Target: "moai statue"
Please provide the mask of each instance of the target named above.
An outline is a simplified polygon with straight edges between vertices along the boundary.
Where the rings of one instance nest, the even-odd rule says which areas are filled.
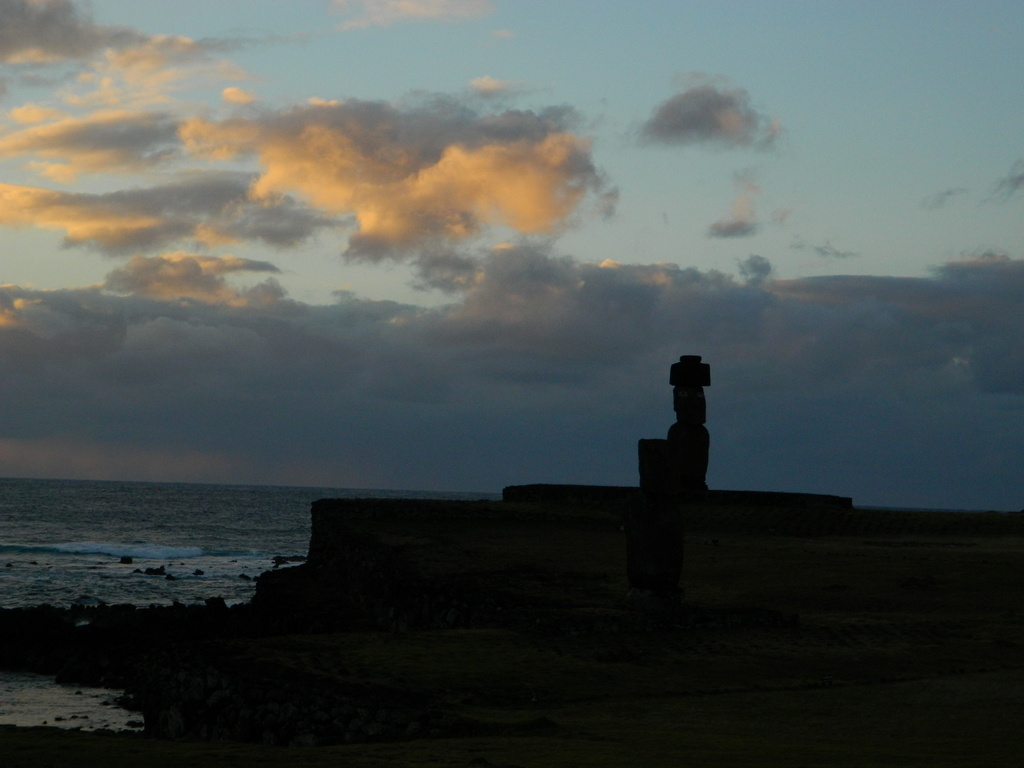
[[[681,597],[679,582],[682,568],[683,548],[681,505],[699,503],[705,500],[709,444],[709,435],[705,426],[706,410],[703,387],[710,385],[710,366],[695,355],[682,356],[671,368],[670,373],[676,422],[669,428],[667,439],[641,439],[638,444],[641,497],[627,515],[627,568],[632,597],[665,606],[678,603]]]
[[[697,355],[682,356],[670,369],[670,383],[673,387],[673,405],[677,421],[669,428],[667,437],[678,474],[680,502],[698,502],[705,500],[707,491],[706,478],[710,439],[706,426],[706,404],[703,387],[710,386],[710,365],[701,362],[701,357]]]

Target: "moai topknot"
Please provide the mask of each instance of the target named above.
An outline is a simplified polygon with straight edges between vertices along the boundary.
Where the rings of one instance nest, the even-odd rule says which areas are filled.
[[[667,439],[641,439],[638,446],[641,498],[627,516],[627,571],[633,596],[648,598],[658,605],[666,606],[678,603],[680,595],[679,582],[682,566],[683,543],[681,513],[681,505],[703,502],[707,493],[706,477],[710,439],[705,424],[706,408],[703,388],[710,385],[710,367],[696,355],[684,355],[670,368],[670,383],[673,387],[673,406],[677,419],[668,430]]]
[[[678,476],[681,501],[703,501],[707,492],[706,479],[710,438],[706,426],[706,404],[703,387],[710,386],[710,365],[701,362],[701,356],[695,355],[680,356],[679,361],[672,365],[670,371],[670,383],[673,387],[673,405],[677,421],[669,428],[667,438],[675,454],[673,458]]]

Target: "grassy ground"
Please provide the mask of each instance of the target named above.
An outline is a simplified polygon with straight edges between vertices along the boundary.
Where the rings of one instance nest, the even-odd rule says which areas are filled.
[[[1016,524],[959,522],[946,514],[854,513],[841,526],[819,519],[819,512],[795,510],[772,522],[773,513],[748,510],[725,515],[695,515],[688,533],[683,582],[688,603],[718,609],[757,607],[801,615],[798,627],[711,629],[560,636],[497,628],[398,633],[361,632],[237,641],[234,656],[349,680],[373,681],[423,691],[439,707],[477,723],[458,738],[303,749],[266,748],[247,745],[148,741],[135,737],[34,729],[0,729],[0,766],[278,766],[519,766],[525,768],[698,765],[749,766],[1019,766],[1019,714],[1024,704],[1024,536]],[[444,569],[453,558],[500,580],[512,579],[529,599],[558,603],[574,599],[580,611],[616,610],[625,588],[623,535],[607,516],[596,514],[554,524],[525,520],[503,526],[485,522],[405,523],[400,534],[380,520],[366,522]]]

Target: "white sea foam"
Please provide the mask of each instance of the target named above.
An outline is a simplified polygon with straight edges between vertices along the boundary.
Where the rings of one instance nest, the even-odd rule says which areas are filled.
[[[53,544],[47,548],[53,551],[79,555],[86,554],[108,555],[115,557],[126,557],[152,559],[186,559],[200,557],[207,553],[203,548],[190,546],[184,547],[164,546],[152,544],[128,544],[92,541],[82,541]]]

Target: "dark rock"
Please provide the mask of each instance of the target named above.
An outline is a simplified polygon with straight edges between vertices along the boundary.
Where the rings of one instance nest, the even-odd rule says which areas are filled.
[[[273,567],[277,568],[288,563],[296,563],[305,562],[308,558],[305,556],[276,556],[272,558]]]

